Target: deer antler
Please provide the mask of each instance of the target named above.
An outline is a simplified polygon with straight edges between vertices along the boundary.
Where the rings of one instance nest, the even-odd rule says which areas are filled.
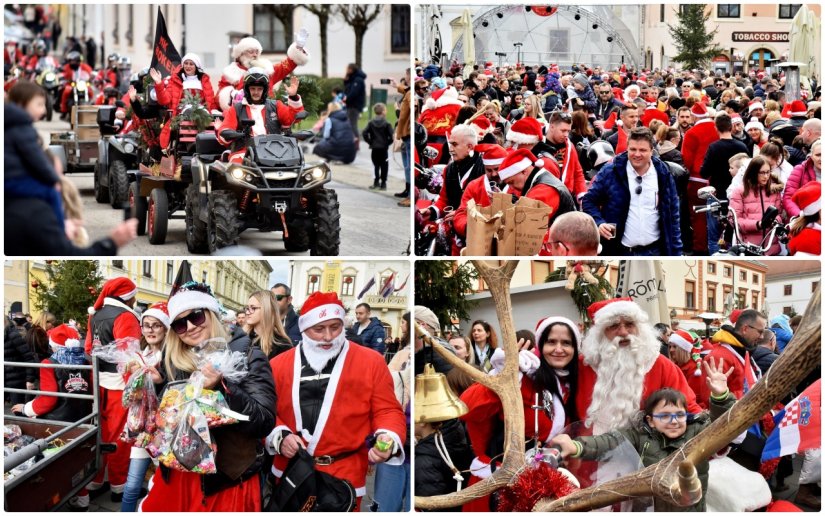
[[[501,331],[503,348],[505,353],[505,367],[497,376],[487,375],[465,363],[436,341],[416,323],[415,328],[417,334],[425,338],[444,359],[454,367],[458,368],[478,382],[494,391],[500,397],[503,407],[506,440],[502,465],[491,476],[472,486],[452,494],[428,497],[415,497],[415,505],[416,509],[435,510],[458,506],[491,493],[509,483],[525,463],[524,424],[524,415],[518,377],[518,350],[512,316],[509,284],[518,262],[510,261],[496,267],[480,261],[472,262],[487,285],[495,305]]]
[[[575,492],[557,500],[543,500],[536,504],[533,511],[587,511],[635,497],[655,496],[670,503],[684,506],[696,503],[701,497],[701,489],[696,489],[696,464],[707,459],[755,422],[785,396],[821,361],[821,292],[818,286],[809,303],[798,330],[789,344],[760,381],[726,413],[685,444],[682,448],[661,461],[640,471],[600,485]]]

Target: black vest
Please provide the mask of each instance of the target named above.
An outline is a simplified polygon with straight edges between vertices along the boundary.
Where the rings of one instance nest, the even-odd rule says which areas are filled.
[[[129,310],[117,306],[105,305],[92,316],[89,331],[91,331],[93,347],[99,342],[99,345],[106,345],[111,343],[115,340],[114,331],[114,323],[117,317]],[[117,372],[117,365],[106,361],[99,360],[99,372]]]
[[[282,134],[282,128],[277,111],[277,102],[272,100],[267,100],[265,103],[264,113],[263,114],[266,131],[267,134]],[[234,104],[237,121],[246,120],[251,120],[247,113],[246,107],[243,103],[239,102]],[[239,129],[241,128],[241,124],[239,123]]]
[[[326,364],[320,374],[312,369],[303,352],[303,348],[299,348],[302,363],[299,393],[300,406],[303,428],[308,430],[310,434],[314,434],[321,410],[326,391],[329,385],[330,377],[336,363],[337,357]],[[326,375],[326,378],[321,378],[321,375]]]
[[[91,413],[92,409],[92,400],[58,397],[56,406],[52,411],[38,418],[59,421],[74,422]],[[59,393],[82,394],[88,395],[92,393],[90,370],[54,369]],[[49,358],[49,363],[56,364],[55,360]]]
[[[476,152],[473,157],[468,157],[458,162],[454,161],[447,166],[445,177],[445,183],[448,205],[456,209],[460,206],[463,193],[467,184],[474,179],[484,174],[484,168],[482,159],[480,153]],[[462,186],[461,179],[467,172],[470,169],[469,176]]]
[[[563,183],[549,172],[538,174],[544,169],[536,167],[528,178],[525,184],[530,185],[528,189],[522,192],[522,196],[526,196],[529,191],[537,185],[541,184],[549,186],[555,189],[559,195],[559,206],[557,211],[551,214],[551,220],[561,214],[577,210],[575,201],[569,191]]]

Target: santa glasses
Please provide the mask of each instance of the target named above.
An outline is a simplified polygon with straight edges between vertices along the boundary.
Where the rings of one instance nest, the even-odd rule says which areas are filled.
[[[206,311],[203,309],[199,309],[193,311],[186,316],[176,320],[171,323],[171,327],[178,335],[183,334],[187,331],[189,321],[196,327],[201,326],[206,321]]]

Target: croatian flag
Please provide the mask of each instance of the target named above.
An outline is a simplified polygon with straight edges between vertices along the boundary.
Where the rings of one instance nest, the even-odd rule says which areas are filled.
[[[769,437],[764,447],[762,457],[762,462],[775,458],[807,450],[821,447],[821,378],[806,389],[775,416],[776,427]]]

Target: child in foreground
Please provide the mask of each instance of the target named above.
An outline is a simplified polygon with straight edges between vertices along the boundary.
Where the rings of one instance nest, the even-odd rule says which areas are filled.
[[[722,364],[717,364],[711,359],[704,363],[710,394],[710,410],[696,415],[687,413],[685,396],[682,392],[672,389],[660,389],[651,394],[645,402],[644,410],[638,413],[629,427],[611,431],[601,435],[577,437],[573,440],[568,434],[560,434],[554,437],[551,442],[561,447],[563,457],[568,457],[595,460],[608,451],[618,446],[623,439],[627,439],[639,454],[644,467],[657,463],[677,450],[732,407],[736,400],[727,388],[727,379],[734,369],[722,372]],[[655,512],[705,512],[709,462],[703,461],[695,465],[702,488],[702,499],[690,507],[680,507],[655,498],[654,507]]]

